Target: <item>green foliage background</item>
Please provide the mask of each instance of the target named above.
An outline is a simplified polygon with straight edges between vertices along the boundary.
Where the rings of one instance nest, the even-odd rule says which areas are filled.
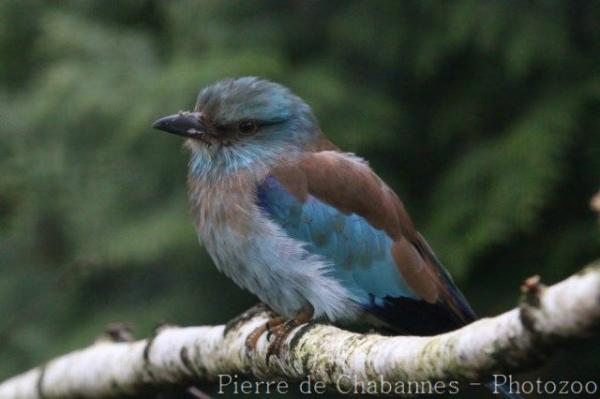
[[[141,337],[162,321],[184,325],[223,323],[256,301],[218,273],[197,243],[187,210],[185,179],[187,155],[176,138],[149,129],[156,117],[192,106],[199,88],[224,77],[258,75],[287,84],[313,106],[325,132],[341,147],[367,158],[375,169],[400,194],[416,222],[481,315],[494,314],[515,305],[521,280],[538,272],[548,284],[565,277],[599,255],[599,233],[588,204],[600,181],[600,3],[593,1],[496,2],[463,0],[449,2],[427,1],[76,1],[54,2],[9,0],[0,2],[0,324],[0,379],[21,371],[59,354],[89,344],[112,321],[130,321]],[[575,345],[529,376],[551,379],[598,377],[598,341]]]

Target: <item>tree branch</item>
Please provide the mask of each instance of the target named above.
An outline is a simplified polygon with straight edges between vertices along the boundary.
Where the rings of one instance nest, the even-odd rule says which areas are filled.
[[[307,380],[320,381],[331,389],[348,392],[361,383],[372,381],[381,389],[381,381],[408,383],[416,381],[487,381],[493,373],[521,370],[535,366],[561,343],[596,332],[600,322],[600,262],[549,288],[539,284],[539,278],[530,278],[522,286],[523,298],[519,307],[493,318],[482,319],[456,331],[432,337],[386,337],[376,334],[355,334],[332,326],[311,324],[300,326],[289,336],[279,357],[266,362],[265,357],[269,345],[265,333],[259,340],[255,351],[247,353],[245,347],[246,337],[269,318],[265,311],[250,310],[226,326],[177,328],[173,327],[164,328],[150,339],[131,343],[99,342],[87,348],[58,358],[42,366],[6,381],[0,385],[0,398],[17,399],[86,397],[93,398],[137,394],[160,387],[190,384],[196,381],[210,382],[225,374],[251,374],[263,379]]]

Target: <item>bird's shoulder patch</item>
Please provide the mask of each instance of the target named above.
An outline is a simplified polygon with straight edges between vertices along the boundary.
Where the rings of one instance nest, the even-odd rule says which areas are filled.
[[[347,214],[354,213],[366,219],[373,227],[385,231],[390,237],[395,238],[403,236],[416,237],[415,228],[402,203],[393,191],[373,172],[365,161],[353,155],[331,150],[303,154],[295,161],[282,163],[273,169],[271,173],[283,186],[299,200],[304,201],[311,195]]]

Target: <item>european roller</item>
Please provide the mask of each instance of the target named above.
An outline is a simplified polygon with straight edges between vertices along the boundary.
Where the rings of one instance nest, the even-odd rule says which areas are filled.
[[[282,85],[252,76],[218,82],[200,91],[193,112],[181,112],[157,120],[152,127],[185,137],[185,145],[191,152],[188,177],[190,205],[198,236],[217,267],[237,284],[251,292],[281,317],[272,319],[259,334],[269,329],[279,342],[290,329],[305,321],[316,320],[340,323],[366,320],[376,327],[404,334],[429,335],[449,331],[476,320],[475,314],[424,238],[418,231],[399,198],[360,157],[340,149],[323,134],[311,109],[304,101]]]

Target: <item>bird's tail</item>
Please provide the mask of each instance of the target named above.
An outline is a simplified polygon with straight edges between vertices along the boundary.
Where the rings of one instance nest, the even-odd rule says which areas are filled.
[[[507,383],[499,384],[494,382],[490,382],[485,385],[492,393],[497,394],[507,399],[524,399],[518,394],[510,392],[510,388]]]

